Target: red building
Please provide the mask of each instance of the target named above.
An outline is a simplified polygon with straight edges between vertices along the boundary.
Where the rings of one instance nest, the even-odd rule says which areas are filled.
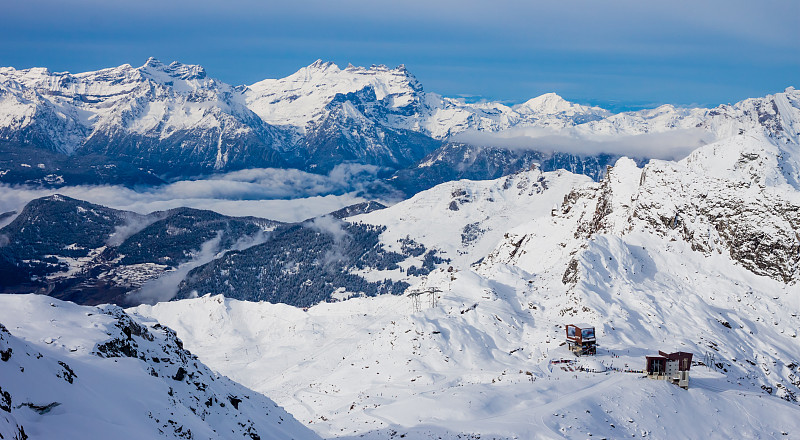
[[[688,389],[689,379],[689,372],[691,365],[693,353],[677,352],[668,354],[659,350],[659,356],[646,356],[646,372],[648,377],[652,379],[663,380],[667,380],[685,389]]]

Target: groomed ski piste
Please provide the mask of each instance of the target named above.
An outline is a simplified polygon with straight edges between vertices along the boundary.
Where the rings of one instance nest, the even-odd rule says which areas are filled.
[[[191,351],[217,372],[271,398],[324,438],[517,439],[540,438],[792,438],[800,436],[800,342],[800,288],[797,284],[796,240],[798,203],[797,146],[746,134],[703,147],[680,162],[653,161],[643,169],[623,158],[600,184],[558,173],[542,173],[546,188],[538,192],[497,181],[491,183],[462,181],[441,185],[385,210],[347,219],[388,226],[383,239],[388,247],[406,235],[452,259],[425,277],[414,277],[410,292],[421,292],[417,299],[407,296],[356,297],[303,309],[280,304],[239,302],[216,295],[130,309],[139,319],[159,322],[174,329]],[[644,377],[645,356],[659,352],[692,352],[694,357],[688,390]],[[564,325],[586,322],[597,329],[598,355],[576,358],[566,347]],[[499,242],[487,255],[481,239],[453,241],[465,225],[482,219],[458,214],[465,207],[484,212],[489,222],[472,230]],[[504,216],[498,201],[513,198],[515,207],[547,201],[547,207]],[[485,196],[492,188],[506,195]],[[560,179],[573,179],[570,185],[559,186]]]

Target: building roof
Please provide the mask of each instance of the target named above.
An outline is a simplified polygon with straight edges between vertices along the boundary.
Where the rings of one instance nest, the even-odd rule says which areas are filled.
[[[666,353],[660,350],[658,356],[653,355],[649,356],[646,356],[646,359],[664,359],[672,361],[678,361],[679,365],[679,370],[684,372],[684,366],[681,360],[687,360],[688,362],[685,368],[686,371],[690,370],[693,353],[685,352]]]

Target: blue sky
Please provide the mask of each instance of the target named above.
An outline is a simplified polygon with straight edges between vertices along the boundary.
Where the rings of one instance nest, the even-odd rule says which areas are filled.
[[[340,65],[405,64],[427,90],[451,96],[462,95],[517,103],[551,90],[573,101],[592,103],[619,110],[671,103],[681,105],[715,105],[780,91],[788,85],[800,86],[800,0],[619,1],[583,0],[540,1],[412,0],[295,0],[286,2],[234,0],[219,2],[152,0],[124,1],[94,0],[26,0],[4,5],[0,23],[0,65],[22,68],[44,65],[52,70],[77,72],[124,64],[141,65],[149,57],[205,65],[210,75],[232,84],[248,84],[265,78],[286,76],[318,58],[333,61]]]

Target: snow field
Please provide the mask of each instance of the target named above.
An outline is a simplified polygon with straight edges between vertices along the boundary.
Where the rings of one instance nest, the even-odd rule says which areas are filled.
[[[340,302],[319,304],[304,311],[267,303],[243,303],[216,296],[136,308],[135,313],[173,326],[193,351],[217,370],[258,391],[271,396],[324,438],[470,438],[619,438],[623,437],[738,438],[789,438],[800,435],[800,406],[796,401],[798,390],[800,286],[753,272],[748,260],[735,260],[721,237],[706,251],[701,239],[714,240],[714,235],[684,235],[659,223],[658,208],[674,217],[667,204],[689,206],[703,199],[733,204],[742,195],[723,189],[756,176],[776,176],[750,187],[750,199],[766,204],[771,191],[790,201],[795,195],[791,182],[769,172],[776,162],[747,159],[752,168],[744,176],[736,171],[739,161],[718,166],[711,179],[703,172],[725,148],[711,144],[680,164],[658,161],[642,170],[621,159],[606,182],[596,184],[558,173],[543,173],[548,188],[538,192],[516,182],[541,182],[534,171],[491,182],[450,182],[389,208],[349,220],[387,225],[382,241],[389,247],[405,236],[438,250],[454,261],[418,280],[411,290],[438,289],[435,306],[426,293],[420,296],[421,311],[415,311],[410,297],[353,298]],[[641,377],[645,356],[660,351],[692,351],[694,357],[689,390]],[[584,366],[604,373],[581,372],[579,362],[551,363],[575,358],[563,345],[565,324],[585,321],[597,327],[599,354]],[[742,228],[764,227],[765,233],[783,234],[789,227],[774,210],[769,222],[743,216]],[[771,144],[745,138],[728,140],[732,152],[756,148],[759,157],[769,157]],[[485,216],[476,244],[461,244],[459,228]],[[712,217],[682,217],[694,230],[713,230]],[[493,240],[497,244],[479,264],[471,265]],[[670,176],[674,183],[659,190],[663,176]],[[704,197],[695,193],[701,186],[715,192]],[[459,210],[448,208],[454,200]]]
[[[0,433],[5,438],[16,438],[20,426],[31,439],[74,439],[97,438],[138,439],[147,438],[250,438],[250,432],[265,439],[315,438],[313,434],[270,400],[226,378],[217,376],[181,348],[169,331],[156,327],[146,329],[141,335],[135,326],[126,326],[126,315],[113,306],[86,307],[37,295],[1,295],[0,300],[0,321],[8,332],[0,331],[0,351],[4,352],[0,366],[0,388],[8,397],[8,410],[0,409]],[[135,350],[133,358],[116,352],[116,347],[124,346],[125,340]],[[99,348],[108,341],[113,341],[106,350]],[[108,353],[99,357],[98,352]]]

